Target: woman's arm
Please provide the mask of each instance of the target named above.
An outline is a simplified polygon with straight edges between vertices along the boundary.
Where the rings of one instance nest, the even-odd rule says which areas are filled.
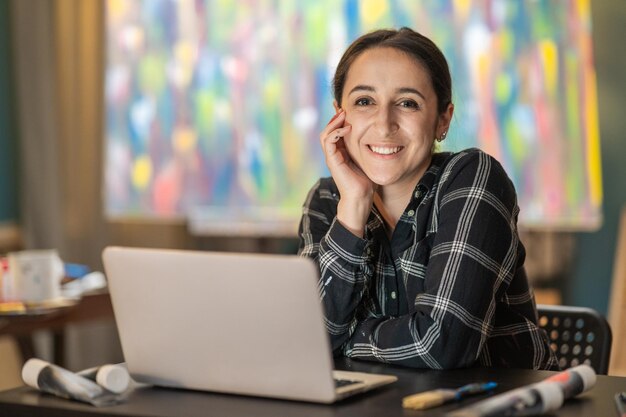
[[[320,268],[319,292],[326,312],[326,326],[331,338],[333,352],[339,352],[344,343],[348,340],[356,325],[355,313],[366,289],[366,281],[372,272],[368,265],[367,241],[363,239],[366,224],[372,205],[375,186],[352,160],[345,145],[344,136],[350,133],[351,127],[346,121],[346,112],[336,107],[337,112],[320,134],[320,141],[332,179],[322,179],[310,192],[305,203],[299,230],[300,243],[299,254],[314,259]]]
[[[333,350],[335,354],[350,337],[356,325],[355,311],[362,298],[368,279],[372,272],[368,262],[368,245],[367,241],[354,235],[339,222],[336,217],[337,203],[340,196],[331,179],[322,179],[311,190],[304,204],[303,213],[299,228],[300,241],[298,254],[312,258],[320,266],[319,292],[326,312],[325,323],[331,339]]]
[[[331,119],[320,135],[320,141],[325,157],[326,163],[341,197],[337,204],[336,219],[346,229],[359,238],[364,236],[364,228],[372,208],[375,186],[372,182],[354,162],[349,154],[344,138],[351,130],[351,125],[346,123],[346,111],[337,108],[338,113]]]
[[[445,173],[436,196],[437,228],[425,275],[424,292],[417,295],[412,313],[398,317],[383,317],[366,319],[358,323],[351,339],[345,347],[345,356],[396,363],[421,368],[451,368],[469,366],[476,362],[481,351],[491,332],[497,299],[503,294],[520,266],[519,245],[516,228],[518,210],[513,186],[498,162],[482,152],[470,151],[458,155],[449,164],[450,171]]]

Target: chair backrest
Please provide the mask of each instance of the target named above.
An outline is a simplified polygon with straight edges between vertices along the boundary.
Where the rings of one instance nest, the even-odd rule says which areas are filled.
[[[588,364],[599,374],[607,374],[609,365],[612,336],[610,327],[606,319],[593,309],[581,307],[545,305],[537,305],[538,314],[540,327],[546,330],[553,350],[559,360],[559,365],[564,369],[581,364]]]

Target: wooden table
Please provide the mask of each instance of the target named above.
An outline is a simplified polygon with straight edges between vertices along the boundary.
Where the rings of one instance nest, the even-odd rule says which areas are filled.
[[[32,338],[34,332],[42,330],[51,331],[53,336],[53,353],[54,363],[63,365],[65,356],[64,331],[67,325],[80,323],[94,320],[113,319],[113,312],[109,295],[107,291],[100,291],[86,294],[79,300],[71,305],[43,310],[35,310],[21,314],[0,314],[0,336],[6,335],[13,336],[17,342],[23,357],[24,361],[35,356]]]

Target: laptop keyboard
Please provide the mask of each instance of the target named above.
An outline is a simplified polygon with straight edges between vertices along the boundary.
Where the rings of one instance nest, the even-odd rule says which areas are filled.
[[[338,379],[334,379],[335,384],[335,388],[338,388],[354,384],[360,383],[363,381],[354,380]]]

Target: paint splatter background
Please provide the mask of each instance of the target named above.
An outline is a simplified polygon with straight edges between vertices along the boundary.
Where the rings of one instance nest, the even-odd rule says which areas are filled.
[[[197,229],[207,232],[258,233],[294,233],[306,193],[318,178],[327,174],[317,135],[332,115],[331,77],[345,47],[363,32],[382,27],[409,26],[431,37],[445,53],[452,71],[456,109],[453,125],[442,149],[457,150],[472,146],[482,148],[501,161],[517,188],[521,210],[520,222],[527,227],[592,228],[600,224],[602,196],[595,75],[593,60],[589,0],[412,0],[400,1],[365,0],[249,1],[211,0],[179,1],[161,0],[107,0],[105,209],[109,216],[143,218],[190,218]]]

